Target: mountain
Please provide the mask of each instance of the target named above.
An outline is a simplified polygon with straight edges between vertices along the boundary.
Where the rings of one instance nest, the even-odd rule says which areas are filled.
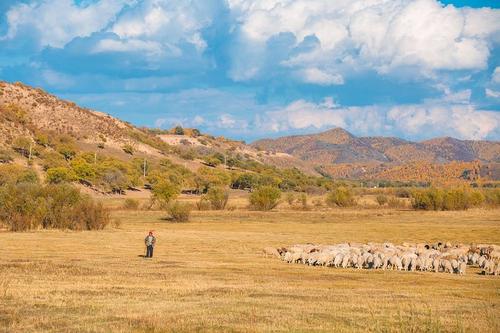
[[[46,142],[52,136],[64,141],[64,134],[82,150],[124,160],[130,160],[136,157],[160,160],[166,158],[193,171],[207,164],[206,158],[218,153],[223,159],[237,157],[248,165],[254,163],[251,170],[257,170],[254,164],[279,168],[296,168],[310,175],[324,175],[336,178],[431,181],[440,180],[474,181],[480,178],[490,180],[500,180],[500,142],[461,140],[450,138],[439,138],[418,142],[389,137],[358,137],[341,128],[335,128],[321,133],[260,140],[250,145],[222,137],[215,137],[186,128],[182,134],[174,130],[164,131],[140,128],[106,114],[78,106],[74,103],[62,100],[42,90],[19,83],[0,82],[0,151],[16,149],[16,139],[25,138],[44,153],[39,155],[39,159],[50,157],[51,145]]]
[[[500,142],[494,141],[459,140],[454,138],[437,138],[420,142],[414,142],[392,137],[357,137],[342,128],[335,128],[324,132],[316,134],[290,136],[273,139],[257,140],[251,145],[262,151],[284,152],[309,163],[324,173],[334,177],[345,178],[414,180],[423,181],[439,178],[441,174],[449,178],[460,178],[464,172],[468,175],[475,174],[465,171],[474,169],[479,176],[482,172],[487,178],[498,179],[497,169],[500,162]]]
[[[301,160],[287,154],[262,153],[242,142],[203,134],[186,129],[184,134],[171,131],[159,131],[136,127],[131,124],[100,112],[81,107],[72,102],[62,100],[38,88],[34,88],[21,83],[9,83],[0,81],[0,149],[10,149],[14,141],[20,137],[27,138],[32,142],[40,141],[40,136],[66,135],[73,140],[79,149],[130,161],[134,157],[146,157],[150,159],[160,159],[165,157],[194,171],[204,165],[203,158],[211,154],[220,153],[228,156],[239,155],[244,159],[267,165],[290,168],[295,167],[309,174],[319,175],[313,167]],[[127,153],[125,147],[133,147],[133,154]]]

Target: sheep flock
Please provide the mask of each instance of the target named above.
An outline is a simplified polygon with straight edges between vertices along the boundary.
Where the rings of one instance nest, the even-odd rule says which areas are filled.
[[[485,275],[500,275],[500,245],[468,245],[437,242],[432,244],[421,243],[417,244],[404,243],[400,245],[395,245],[391,243],[369,243],[365,244],[355,243],[346,243],[331,245],[297,244],[287,248],[279,248],[267,247],[262,250],[266,256],[275,256],[288,263],[300,263],[312,266],[320,266],[340,268],[373,269],[408,271],[422,271],[441,272],[464,275],[466,271],[467,265],[477,265]]]

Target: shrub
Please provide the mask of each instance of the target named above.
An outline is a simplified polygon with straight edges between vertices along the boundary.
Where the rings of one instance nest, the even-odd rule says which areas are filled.
[[[123,206],[123,208],[129,210],[137,210],[139,207],[139,201],[135,199],[129,198],[128,198],[124,201]]]
[[[77,178],[75,174],[71,169],[64,167],[57,167],[53,168],[47,169],[46,180],[49,184],[59,184],[65,182],[71,182],[77,179]]]
[[[289,205],[289,206],[293,206],[294,202],[295,202],[296,198],[294,194],[289,192],[286,196],[286,200]]]
[[[253,209],[265,211],[271,210],[275,208],[279,203],[281,196],[281,192],[278,188],[271,186],[261,186],[251,194],[249,200],[250,200],[250,204]]]
[[[356,204],[352,191],[348,188],[341,186],[334,189],[327,195],[326,202],[329,206],[333,206],[344,207],[354,206]]]
[[[76,205],[73,209],[74,213],[75,211],[73,222],[69,229],[80,230],[101,230],[105,228],[110,222],[110,217],[109,210],[105,208],[101,202],[96,202],[87,197]],[[115,226],[120,224],[115,222]]]
[[[127,144],[123,146],[122,149],[124,152],[130,155],[133,155],[134,153],[134,147],[132,145],[128,144]]]
[[[70,144],[66,143],[59,146],[57,150],[64,158],[67,161],[71,160],[76,154],[76,150],[72,144]]]
[[[411,193],[408,189],[402,188],[397,188],[394,193],[397,198],[409,198],[411,197]]]
[[[12,146],[12,148],[17,152],[22,155],[22,156],[27,158],[30,157],[30,154],[33,155],[33,148],[31,138],[25,137],[18,137],[13,141]]]
[[[483,203],[485,199],[483,194],[477,191],[473,191],[464,188],[446,189],[443,189],[432,188],[430,189],[415,191],[412,195],[412,206],[414,209],[427,210],[466,210],[471,207],[477,206]]]
[[[152,190],[152,200],[153,204],[158,203],[161,208],[165,208],[168,204],[178,196],[181,190],[175,185],[168,181],[163,180],[153,185]]]
[[[109,211],[100,203],[96,203],[92,198],[82,195],[75,187],[66,184],[60,185],[49,185],[44,187],[37,184],[21,183],[23,184],[11,184],[0,187],[0,220],[10,227],[11,231],[21,231],[39,228],[54,229],[93,230],[103,229],[109,222]]]
[[[388,201],[388,198],[384,195],[378,195],[376,198],[377,203],[381,206],[385,205]]]
[[[196,207],[199,211],[203,211],[210,210],[211,206],[210,202],[204,197],[206,196],[202,196],[198,202],[196,203]]]
[[[177,201],[170,203],[167,207],[167,211],[169,215],[171,220],[177,222],[185,222],[189,221],[191,212],[191,207],[190,205],[186,203],[182,203],[178,201]]]
[[[77,158],[71,162],[71,166],[75,174],[78,179],[88,180],[92,180],[94,179],[96,175],[96,171],[95,166],[89,163],[82,158]]]
[[[497,207],[500,206],[500,189],[492,189],[490,190],[486,190],[484,191],[485,203],[489,206],[493,207]]]
[[[174,130],[174,134],[177,135],[184,135],[185,133],[184,129],[180,126],[176,126]]]
[[[393,198],[388,199],[387,203],[390,208],[405,208],[406,206],[406,205],[405,201],[401,200],[397,198],[393,197]]]
[[[13,161],[13,157],[11,153],[9,151],[5,150],[0,150],[0,163],[9,163]]]
[[[221,164],[221,161],[217,158],[213,156],[208,156],[204,158],[204,160],[205,164],[212,167],[216,167]]]
[[[307,197],[306,193],[302,193],[300,196],[300,202],[303,210],[304,208],[304,210],[308,209],[308,206]]]
[[[229,191],[225,188],[221,186],[210,187],[205,197],[206,199],[210,204],[212,209],[219,210],[224,210],[228,202],[229,198]]]

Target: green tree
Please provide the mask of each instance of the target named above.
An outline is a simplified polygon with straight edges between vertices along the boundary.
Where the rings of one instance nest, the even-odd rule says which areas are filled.
[[[167,205],[179,195],[180,191],[179,187],[166,180],[162,180],[152,186],[152,204],[159,204],[163,208],[167,207]]]

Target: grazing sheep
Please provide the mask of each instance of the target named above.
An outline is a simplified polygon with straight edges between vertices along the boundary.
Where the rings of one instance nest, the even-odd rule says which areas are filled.
[[[262,251],[263,254],[266,258],[270,256],[272,257],[276,257],[280,258],[281,256],[279,252],[276,248],[272,247],[265,247]]]
[[[445,259],[441,261],[441,264],[445,273],[448,273],[453,274],[454,271],[450,261],[446,259]]]
[[[350,259],[350,255],[348,254],[346,254],[343,258],[341,266],[343,267],[341,268],[347,268],[349,264]]]
[[[342,263],[344,255],[342,253],[338,253],[335,257],[334,262],[334,267],[338,268]]]
[[[467,274],[466,273],[466,269],[467,265],[466,262],[460,262],[458,268],[458,274],[463,275]]]
[[[382,244],[378,243],[361,244],[357,243],[347,243],[331,245],[297,244],[287,248],[281,248],[267,247],[262,250],[262,255],[277,257],[288,263],[300,263],[312,266],[337,267],[345,268],[352,267],[359,269],[386,269],[412,271],[426,271],[443,272],[453,274],[465,275],[467,265],[478,265],[486,275],[500,275],[500,246],[486,244],[466,246],[462,244],[455,244],[439,242],[432,244],[421,243],[417,244],[406,243],[402,245],[396,245],[387,242]]]

